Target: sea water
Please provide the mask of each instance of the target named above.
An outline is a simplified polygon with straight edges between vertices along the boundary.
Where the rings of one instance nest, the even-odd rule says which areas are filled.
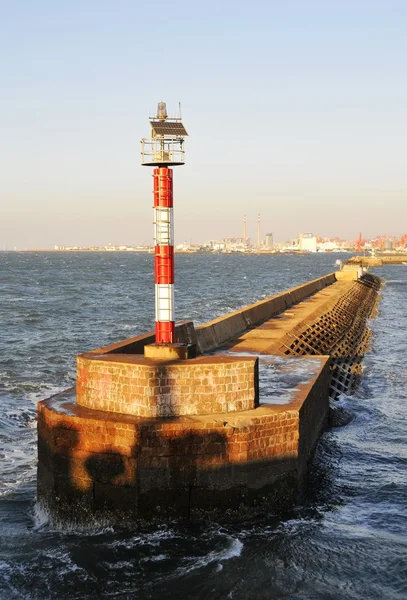
[[[79,531],[74,522],[52,527],[35,502],[36,476],[36,402],[74,384],[75,354],[136,335],[154,326],[153,256],[135,253],[27,253],[9,252],[0,254],[0,599],[9,600],[118,598],[125,599],[259,599],[390,600],[407,598],[407,266],[399,265],[374,270],[386,280],[377,318],[369,323],[374,333],[371,351],[365,355],[362,383],[353,395],[340,397],[336,404],[347,416],[345,426],[332,428],[320,440],[308,481],[305,503],[282,515],[265,514],[254,520],[228,524],[175,522],[134,531],[104,523]],[[197,324],[334,270],[338,255],[320,254],[308,256],[259,255],[176,255],[176,319],[192,319]]]

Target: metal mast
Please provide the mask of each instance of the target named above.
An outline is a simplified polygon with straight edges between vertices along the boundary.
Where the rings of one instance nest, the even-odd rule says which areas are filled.
[[[257,247],[260,247],[261,238],[260,237],[260,214],[258,214],[258,220],[257,237]]]

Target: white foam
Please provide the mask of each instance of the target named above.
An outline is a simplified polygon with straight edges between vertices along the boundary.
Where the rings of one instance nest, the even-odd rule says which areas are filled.
[[[167,559],[168,557],[168,555],[164,554],[157,554],[159,555],[154,555],[149,557],[145,557],[141,559],[140,558],[140,562],[159,562]]]
[[[222,561],[231,559],[232,558],[240,556],[243,548],[243,543],[238,539],[232,539],[232,543],[229,549],[220,560]]]
[[[243,547],[243,543],[239,539],[229,537],[230,543],[228,547],[219,551],[213,551],[209,553],[205,556],[201,557],[192,564],[185,568],[180,570],[185,573],[204,567],[214,562],[220,563],[223,569],[222,563],[233,558],[239,557],[241,555]]]
[[[32,512],[34,524],[34,530],[38,530],[44,527],[49,524],[50,520],[50,513],[48,509],[43,505],[37,501],[34,506]]]
[[[85,525],[80,525],[75,521],[70,522],[65,519],[60,519],[49,510],[47,506],[37,501],[34,506],[32,513],[32,517],[34,522],[34,530],[45,528],[49,531],[54,531],[61,535],[67,534],[68,535],[73,534],[86,536],[89,535],[96,536],[114,532],[114,528],[109,524],[108,520],[99,519],[98,521],[94,514],[89,513],[89,524]]]
[[[155,547],[159,546],[163,540],[174,539],[176,536],[173,530],[169,529],[158,530],[150,534],[138,535],[134,536],[130,539],[120,540],[115,541],[110,544],[109,543],[109,547],[125,547],[126,549],[130,549],[138,546],[142,546],[149,545]]]

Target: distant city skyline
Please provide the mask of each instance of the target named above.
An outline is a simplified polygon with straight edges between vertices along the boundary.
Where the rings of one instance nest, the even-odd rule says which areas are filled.
[[[297,246],[301,249],[309,250],[310,247],[302,247],[303,240],[312,238],[311,246],[333,250],[334,244],[341,248],[350,248],[354,247],[359,250],[363,247],[371,247],[380,248],[387,245],[389,250],[391,242],[391,248],[407,248],[407,232],[397,236],[377,235],[371,237],[365,236],[359,231],[359,236],[355,239],[344,238],[340,236],[322,236],[315,232],[307,232],[303,231],[285,240],[276,240],[272,232],[267,232],[260,240],[260,247],[265,249]],[[0,245],[0,250],[72,250],[76,249],[85,250],[129,250],[153,248],[153,239],[146,243],[127,243],[122,241],[108,242],[97,244],[54,244],[53,246],[11,247]],[[255,249],[259,247],[256,239],[254,240],[249,236],[245,237],[239,236],[224,236],[218,239],[196,240],[190,239],[175,243],[175,249],[209,247],[216,250],[223,247]]]
[[[117,4],[103,1],[56,3],[47,0],[25,1],[3,5],[0,35],[2,89],[0,100],[0,157],[2,174],[0,188],[0,248],[45,247],[61,245],[150,244],[152,240],[151,171],[140,166],[140,139],[149,133],[148,117],[163,99],[172,115],[181,101],[183,120],[189,135],[186,144],[186,164],[176,174],[175,205],[175,243],[242,235],[244,213],[247,217],[247,236],[257,240],[257,213],[261,214],[262,239],[270,231],[277,242],[296,237],[300,231],[311,231],[326,237],[357,238],[361,230],[365,238],[381,234],[400,236],[407,228],[407,173],[405,162],[407,131],[407,40],[407,3],[397,0],[387,3],[375,0],[319,2],[238,2],[209,0],[204,6],[181,0],[174,6],[159,0],[152,5],[125,1]]]

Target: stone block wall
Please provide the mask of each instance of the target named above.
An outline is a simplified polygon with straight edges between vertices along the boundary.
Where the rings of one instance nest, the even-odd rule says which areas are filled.
[[[155,361],[136,355],[93,355],[90,353],[77,356],[77,403],[88,408],[143,417],[164,417],[234,412],[252,409],[258,405],[258,359],[254,357],[232,357],[226,356],[200,357],[186,361]]]
[[[328,408],[329,369],[327,360],[309,385],[298,388],[292,402],[287,405],[262,405],[255,409],[243,412],[160,419],[147,419],[124,414],[92,410],[76,404],[73,392],[61,394],[38,404],[38,428],[39,446],[38,491],[39,499],[53,504],[78,502],[91,511],[102,509],[121,510],[136,518],[190,516],[201,511],[226,509],[240,513],[244,507],[259,508],[269,495],[275,495],[280,482],[290,480],[290,493],[295,494],[303,473],[303,469],[326,419]],[[278,493],[280,507],[290,503],[287,495]]]
[[[329,409],[329,391],[327,394],[331,381],[331,377],[329,369],[330,363],[330,358],[326,357],[325,367],[322,376],[318,377],[313,383],[312,388],[299,409],[299,423],[298,470],[300,477],[304,476],[321,432],[325,430],[328,425]],[[316,397],[321,400],[315,401]]]

